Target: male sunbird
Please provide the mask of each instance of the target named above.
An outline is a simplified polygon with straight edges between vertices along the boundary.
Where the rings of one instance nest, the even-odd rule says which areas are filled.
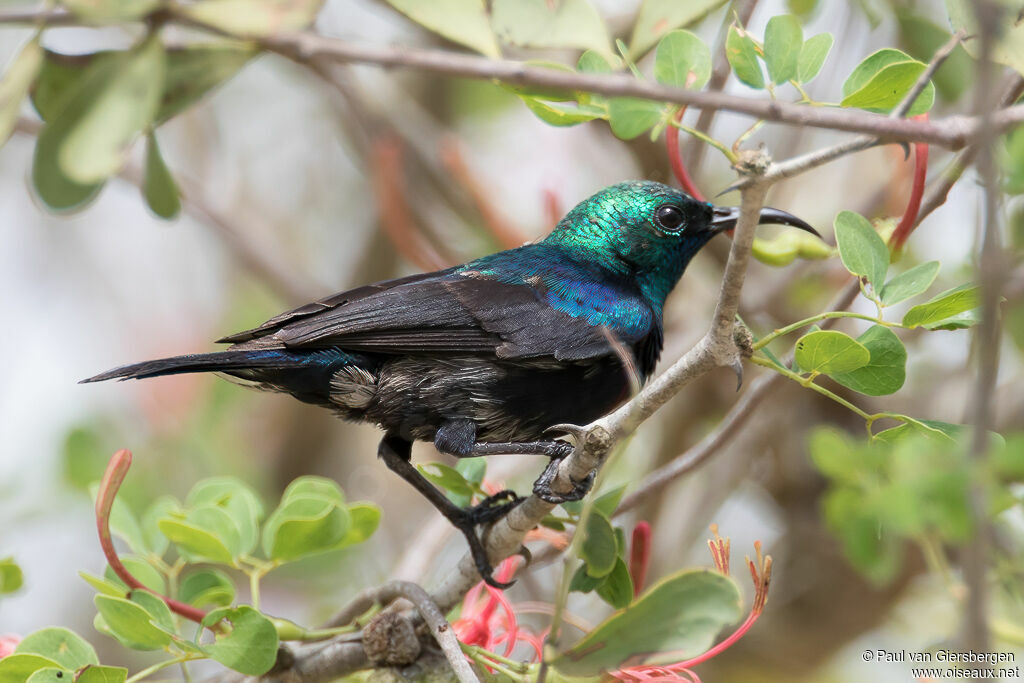
[[[551,457],[546,476],[573,450],[568,442],[552,439],[547,430],[558,424],[586,425],[628,400],[636,374],[642,382],[651,376],[663,346],[663,304],[693,256],[715,235],[736,226],[739,209],[713,206],[660,183],[638,180],[607,187],[574,207],[545,240],[480,258],[452,268],[385,281],[339,293],[276,316],[258,327],[218,340],[232,345],[224,351],[154,360],[120,367],[83,381],[140,378],[191,372],[219,372],[263,389],[287,393],[300,400],[327,407],[346,420],[373,422],[385,431],[377,452],[387,466],[420,491],[465,535],[481,577],[493,585],[492,569],[475,527],[499,518],[519,500],[513,492],[503,492],[467,509],[456,507],[410,464],[411,446],[414,440],[432,441],[439,451],[461,458],[495,454],[536,454]],[[553,503],[582,498],[590,482],[580,482],[569,496],[554,494],[543,475],[534,492]],[[765,207],[758,222],[783,224],[814,232],[809,224],[785,212]]]

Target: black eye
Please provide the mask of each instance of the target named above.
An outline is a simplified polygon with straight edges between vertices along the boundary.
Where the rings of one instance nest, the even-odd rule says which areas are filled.
[[[677,207],[670,205],[663,205],[656,210],[655,219],[656,224],[663,229],[670,232],[677,232],[682,228],[685,221],[682,211]]]

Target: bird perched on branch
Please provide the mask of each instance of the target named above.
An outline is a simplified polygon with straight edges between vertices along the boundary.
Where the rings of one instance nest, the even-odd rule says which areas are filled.
[[[412,441],[432,441],[439,451],[459,457],[499,454],[538,454],[552,459],[535,488],[536,494],[553,503],[583,497],[591,482],[580,482],[569,496],[555,494],[547,485],[559,461],[574,450],[568,442],[551,439],[549,427],[588,424],[628,400],[632,384],[650,377],[663,347],[663,304],[693,256],[715,235],[736,226],[739,209],[713,206],[660,183],[638,181],[609,186],[573,208],[545,240],[484,257],[459,266],[355,288],[282,313],[256,328],[220,339],[231,344],[225,351],[153,360],[117,368],[83,381],[90,382],[197,372],[219,372],[263,389],[287,393],[303,401],[327,407],[345,419],[375,423],[386,432],[377,452],[387,465],[421,492],[465,535],[482,578],[497,586],[476,528],[503,515],[518,500],[513,492],[504,492],[468,509],[457,508],[410,464]],[[808,224],[788,213],[765,207],[758,222],[784,224],[815,232]]]

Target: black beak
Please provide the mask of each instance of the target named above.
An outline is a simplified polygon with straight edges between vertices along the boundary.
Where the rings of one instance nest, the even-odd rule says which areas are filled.
[[[821,237],[819,233],[809,224],[797,217],[784,211],[764,206],[760,211],[759,224],[780,224],[795,227]],[[717,233],[733,229],[738,221],[740,214],[740,207],[714,207],[713,216],[711,223],[713,231]]]

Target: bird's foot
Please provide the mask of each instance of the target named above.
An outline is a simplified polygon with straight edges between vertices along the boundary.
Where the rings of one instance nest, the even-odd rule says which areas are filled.
[[[534,484],[533,493],[546,502],[557,504],[580,500],[590,491],[594,482],[596,471],[592,471],[582,480],[571,479],[574,488],[566,493],[558,493],[552,490],[551,486],[558,474],[559,468],[563,458],[553,458],[547,467]]]
[[[493,576],[494,567],[490,564],[481,533],[477,531],[478,527],[489,524],[503,517],[523,500],[514,491],[506,490],[488,497],[476,505],[461,510],[461,514],[456,514],[448,518],[465,537],[478,572],[485,583],[501,590],[509,587],[515,582],[504,583],[496,580]]]

